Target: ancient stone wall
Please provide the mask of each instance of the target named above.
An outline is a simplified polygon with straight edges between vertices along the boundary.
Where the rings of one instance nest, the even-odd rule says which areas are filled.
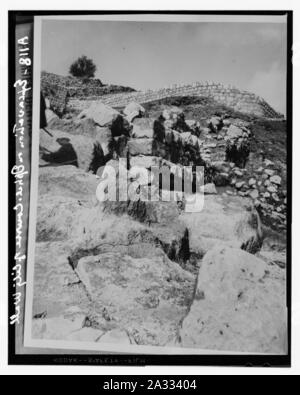
[[[238,111],[251,114],[258,116],[270,118],[280,118],[283,116],[278,113],[260,97],[252,93],[239,90],[231,86],[226,86],[216,83],[207,83],[196,83],[188,85],[174,85],[167,88],[156,90],[150,90],[143,92],[120,93],[116,94],[109,94],[95,100],[95,98],[86,98],[85,101],[77,99],[70,99],[68,103],[68,108],[72,109],[81,110],[88,107],[94,101],[100,100],[104,103],[113,107],[122,107],[127,105],[131,100],[142,104],[153,101],[175,96],[195,96],[210,97],[220,103],[228,106]]]

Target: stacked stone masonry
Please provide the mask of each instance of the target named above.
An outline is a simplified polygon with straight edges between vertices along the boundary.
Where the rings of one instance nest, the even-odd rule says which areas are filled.
[[[233,87],[215,83],[195,83],[195,84],[180,86],[174,86],[167,88],[156,90],[150,90],[143,92],[118,93],[114,94],[108,94],[100,98],[90,97],[86,97],[84,101],[77,98],[71,98],[68,102],[68,108],[74,110],[81,110],[89,107],[94,102],[99,100],[106,104],[116,108],[126,106],[129,102],[134,101],[141,104],[170,97],[179,96],[190,96],[209,97],[220,103],[232,108],[237,111],[256,115],[256,116],[268,118],[282,118],[282,115],[278,113],[260,97],[252,93],[239,90]]]

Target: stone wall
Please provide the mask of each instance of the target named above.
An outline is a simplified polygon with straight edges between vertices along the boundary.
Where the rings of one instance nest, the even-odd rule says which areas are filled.
[[[127,105],[131,100],[142,104],[153,101],[175,96],[198,96],[209,97],[220,103],[228,106],[238,111],[268,118],[282,118],[282,115],[278,113],[260,97],[252,93],[239,90],[231,86],[226,86],[216,83],[197,83],[187,85],[174,85],[170,87],[157,90],[150,90],[143,92],[138,92],[111,94],[105,95],[105,97],[100,97],[102,102],[113,107],[122,107]],[[68,106],[69,109],[81,110],[90,106],[91,103],[100,99],[97,99],[89,97],[84,100],[74,99],[69,99]]]

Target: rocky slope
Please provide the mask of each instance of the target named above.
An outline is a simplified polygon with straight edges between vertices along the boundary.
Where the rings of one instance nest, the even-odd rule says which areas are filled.
[[[285,281],[286,171],[282,141],[283,123],[269,130],[276,146],[270,156],[268,145],[261,143],[266,128],[272,127],[263,120],[236,113],[224,107],[213,110],[212,102],[179,102],[153,103],[145,108],[136,103],[118,111],[100,103],[79,114],[70,113],[59,119],[48,110],[50,136],[41,131],[40,145],[41,149],[33,321],[33,338],[42,338],[127,344],[168,346],[233,351],[282,353],[286,351]],[[205,193],[204,209],[200,212],[182,196],[178,198],[174,185],[179,174],[174,175],[173,201],[145,202],[142,197],[149,192],[148,171],[139,188],[135,187],[136,171],[141,166],[148,170],[154,164],[172,169],[173,164],[181,166],[191,164],[204,166],[206,186],[194,193]],[[138,198],[129,197],[127,201],[100,203],[96,197],[97,184],[103,179],[103,165],[116,167],[122,157],[129,171],[128,187]],[[56,160],[65,149],[71,144],[76,156],[78,168]],[[155,192],[158,198],[165,195],[158,182]],[[45,156],[45,152],[57,152],[53,157]]]

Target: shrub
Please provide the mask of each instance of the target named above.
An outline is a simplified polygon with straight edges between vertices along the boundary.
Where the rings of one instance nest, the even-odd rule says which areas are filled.
[[[69,72],[72,76],[80,78],[85,78],[87,79],[92,78],[95,76],[96,66],[91,59],[89,59],[85,56],[80,56],[76,61],[71,64]]]

